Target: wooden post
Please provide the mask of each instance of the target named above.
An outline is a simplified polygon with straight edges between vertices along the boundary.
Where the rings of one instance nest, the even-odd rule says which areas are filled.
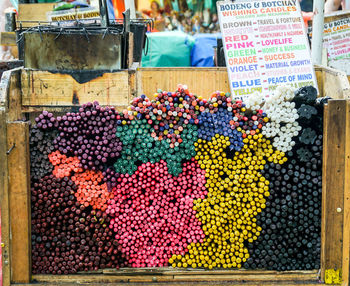
[[[10,220],[9,211],[8,181],[7,154],[7,136],[6,113],[6,108],[0,106],[0,185],[1,219],[1,237],[2,259],[2,275],[3,285],[10,285],[10,267],[11,263],[10,250],[10,235],[9,220]]]
[[[323,181],[322,192],[322,222],[321,239],[322,243],[321,250],[321,277],[326,283],[335,284],[343,281],[342,285],[348,285],[349,277],[350,233],[350,138],[350,100],[330,100],[325,110],[324,121]]]
[[[8,123],[7,128],[8,167],[9,177],[9,195],[11,240],[11,259],[12,263],[11,268],[11,282],[16,283],[29,283],[31,278],[31,227],[30,214],[31,210],[30,205],[30,170],[29,147],[29,122],[16,122]]]
[[[134,34],[131,32],[129,32],[128,35],[128,47],[127,64],[127,68],[130,69],[132,67],[133,63],[133,59],[134,43]]]
[[[13,70],[4,72],[2,78],[0,86],[0,189],[1,209],[2,255],[3,285],[10,285],[11,282],[21,282],[26,283],[30,282],[31,273],[30,224],[30,188],[29,157],[29,123],[19,122],[9,124],[8,121],[14,121],[21,120],[23,116],[21,109],[22,97],[20,85],[20,69]]]
[[[15,69],[10,71],[9,83],[7,102],[8,108],[6,116],[7,116],[7,122],[17,121],[18,120],[22,120],[23,118],[22,107],[22,102],[21,81],[21,69],[19,68],[20,69]]]
[[[10,285],[11,279],[11,259],[10,222],[9,190],[8,174],[7,135],[7,123],[9,112],[9,104],[8,99],[10,94],[11,84],[11,79],[13,75],[13,71],[5,71],[2,75],[0,86],[0,191],[1,213],[1,233],[2,261],[2,265],[3,285]]]

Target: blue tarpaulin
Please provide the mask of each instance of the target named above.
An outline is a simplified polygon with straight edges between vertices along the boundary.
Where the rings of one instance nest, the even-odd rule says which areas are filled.
[[[213,58],[214,54],[214,48],[217,44],[217,38],[221,38],[221,33],[213,34],[198,34],[194,36],[191,36],[182,32],[176,31],[170,32],[147,33],[148,41],[146,44],[145,52],[148,50],[148,54],[142,56],[142,67],[186,67],[190,66],[201,67],[214,67],[214,62]]]
[[[218,34],[198,34],[194,36],[195,42],[191,52],[191,66],[200,67],[213,67],[214,65],[214,59],[213,61],[214,53],[214,47],[217,46],[217,38],[221,38],[221,33],[216,33]]]

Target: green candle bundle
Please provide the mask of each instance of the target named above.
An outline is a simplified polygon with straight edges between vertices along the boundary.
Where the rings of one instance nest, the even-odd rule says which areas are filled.
[[[124,173],[133,174],[137,169],[138,164],[150,162],[152,163],[159,162],[161,159],[167,161],[170,174],[177,176],[182,170],[181,164],[183,160],[190,160],[195,155],[194,142],[196,142],[198,137],[197,126],[189,124],[184,127],[181,138],[182,138],[182,143],[176,143],[174,148],[170,148],[171,140],[167,139],[159,140],[152,134],[151,125],[147,124],[147,122],[144,118],[143,120],[133,120],[130,125],[118,126],[116,136],[123,142],[123,149],[120,156],[114,165],[116,173]]]

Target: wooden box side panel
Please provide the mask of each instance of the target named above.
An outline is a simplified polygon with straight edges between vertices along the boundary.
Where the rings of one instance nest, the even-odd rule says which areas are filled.
[[[244,279],[244,284],[249,283],[264,285],[268,282],[277,282],[277,285],[288,282],[292,285],[304,285],[316,283],[318,278],[318,270],[304,271],[288,271],[284,272],[255,270],[214,270],[194,269],[180,270],[167,267],[162,268],[122,269],[110,269],[104,270],[102,274],[90,275],[92,274],[64,275],[34,275],[33,278],[40,283],[48,283],[51,281],[62,283],[120,283],[148,283],[161,282],[174,283],[172,285],[179,283],[211,282],[218,281],[218,285],[226,281],[236,285],[241,284]]]
[[[29,150],[29,122],[16,121],[7,124],[7,135],[9,186],[9,198],[11,241],[11,281],[17,283],[29,283],[31,279],[31,227],[30,214],[31,210],[30,203],[30,173]]]
[[[89,102],[98,101],[100,105],[110,105],[121,108],[126,108],[131,100],[130,74],[127,70],[114,73],[106,73],[101,76],[81,84],[79,83],[69,75],[65,74],[56,74],[45,71],[36,71],[23,69],[21,75],[22,105],[23,111],[39,111],[45,109],[53,109],[66,108],[80,105]]]
[[[350,100],[330,100],[325,110],[324,123],[324,142],[322,196],[322,205],[321,254],[321,278],[328,283],[336,283],[342,281],[349,281],[349,253],[350,241],[349,237],[350,225],[350,176],[349,178],[350,166]]]
[[[204,98],[209,98],[212,93],[216,91],[230,92],[229,82],[226,68],[141,68],[138,75],[140,78],[138,89],[138,95],[144,94],[151,98],[153,98],[154,93],[156,93],[158,88],[167,91],[175,91],[178,84],[186,84],[191,92]]]
[[[334,99],[343,99],[350,98],[350,88],[349,81],[345,73],[341,71],[331,68],[322,66],[315,66],[315,71],[318,84],[319,93],[322,98],[326,96],[330,97]]]
[[[230,92],[229,81],[226,68],[224,67],[218,68],[139,68],[138,78],[137,95],[145,94],[152,99],[158,88],[168,91],[175,91],[178,84],[186,84],[191,92],[206,99],[209,98],[212,93],[216,91]],[[336,99],[350,98],[350,87],[349,82],[345,73],[331,68],[320,66],[315,66],[316,77],[317,79],[320,96],[329,96]]]

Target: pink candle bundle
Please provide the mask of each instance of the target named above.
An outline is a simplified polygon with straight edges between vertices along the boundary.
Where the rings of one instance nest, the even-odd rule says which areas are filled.
[[[162,161],[154,164],[148,163],[142,164],[133,175],[123,174],[118,179],[118,184],[114,191],[115,197],[109,201],[106,212],[112,216],[110,227],[117,233],[115,238],[121,246],[132,267],[147,267],[166,266],[172,254],[184,254],[188,251],[187,245],[193,242],[203,242],[204,234],[199,221],[195,216],[197,212],[193,210],[193,201],[199,198],[204,199],[207,193],[205,186],[205,171],[200,168],[196,161],[192,160],[183,164],[183,170],[177,178],[168,173],[166,162]]]

